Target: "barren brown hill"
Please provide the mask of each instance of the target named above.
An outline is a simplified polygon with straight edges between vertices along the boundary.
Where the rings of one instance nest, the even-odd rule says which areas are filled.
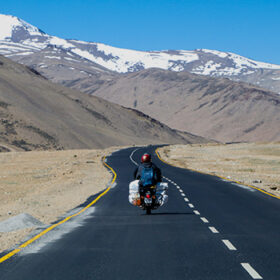
[[[15,63],[10,60],[0,56],[0,136],[1,150],[5,151],[14,148],[20,150],[86,148],[102,148],[114,145],[124,145],[158,143],[183,143],[203,140],[202,138],[191,135],[183,135],[142,113],[113,104],[100,98],[91,96],[50,82],[39,74],[22,65]]]
[[[280,95],[271,92],[245,83],[234,82],[224,78],[214,78],[183,72],[178,73],[159,69],[149,69],[134,73],[128,74],[113,78],[109,81],[103,80],[99,89],[94,85],[92,92],[88,87],[86,91],[95,95],[128,107],[135,108],[155,118],[173,128],[186,131],[221,141],[280,141]]]

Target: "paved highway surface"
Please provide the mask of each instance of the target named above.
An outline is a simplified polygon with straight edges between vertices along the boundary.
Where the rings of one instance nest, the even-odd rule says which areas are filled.
[[[235,185],[218,178],[166,165],[156,157],[154,147],[147,148],[131,148],[114,153],[106,161],[117,173],[116,185],[93,206],[83,213],[46,234],[0,265],[0,279],[10,280],[73,279],[123,279],[157,279],[220,280],[265,279],[280,280],[280,201],[274,198],[252,189]],[[131,180],[135,164],[145,151],[151,152],[155,163],[160,167],[165,178],[169,183],[169,202],[148,216],[140,209],[130,205],[128,201],[128,184]]]

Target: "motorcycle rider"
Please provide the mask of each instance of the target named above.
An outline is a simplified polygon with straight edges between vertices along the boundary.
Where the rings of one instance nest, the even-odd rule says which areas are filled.
[[[134,178],[135,180],[139,180],[139,187],[140,197],[141,201],[143,201],[144,195],[146,190],[149,189],[155,194],[156,189],[154,188],[152,189],[151,187],[155,186],[158,182],[162,182],[162,178],[161,171],[151,160],[151,155],[147,153],[145,153],[141,158],[141,163],[138,167],[134,172]]]

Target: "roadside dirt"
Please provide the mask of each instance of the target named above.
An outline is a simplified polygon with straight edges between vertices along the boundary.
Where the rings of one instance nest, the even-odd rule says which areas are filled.
[[[103,150],[82,150],[26,152],[18,152],[0,153],[0,178],[1,182],[0,187],[0,221],[22,213],[28,213],[45,224],[49,224],[69,210],[77,206],[86,201],[88,197],[103,190],[111,179],[111,175],[102,164],[102,157],[118,149],[119,148],[111,148]],[[0,233],[0,252],[12,247],[33,230],[31,229],[23,229],[7,233]]]
[[[280,142],[276,143],[261,143],[257,144],[253,143],[231,144],[211,144],[175,145],[161,148],[159,151],[162,158],[170,163],[179,167],[192,169],[211,174],[225,177],[231,180],[237,181],[260,188],[280,197]]]

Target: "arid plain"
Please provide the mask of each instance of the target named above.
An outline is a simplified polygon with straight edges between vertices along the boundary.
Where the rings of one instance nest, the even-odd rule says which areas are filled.
[[[27,213],[47,225],[57,220],[61,215],[83,203],[91,196],[99,192],[105,188],[111,179],[111,175],[103,165],[102,160],[103,156],[108,155],[118,148],[110,148],[103,150],[79,150],[57,151],[43,151],[21,152],[0,153],[0,162],[1,166],[0,175],[1,180],[0,191],[0,222],[22,213]],[[28,228],[5,233],[0,233],[0,252],[9,248],[17,243],[30,233],[35,228]]]
[[[279,197],[280,197],[280,142],[275,143],[251,143],[229,144],[202,144],[176,145],[165,147],[159,149],[160,154],[163,159],[168,162],[179,167],[196,170],[201,172],[224,177],[230,180],[238,181],[242,184],[251,185],[262,189]]]

